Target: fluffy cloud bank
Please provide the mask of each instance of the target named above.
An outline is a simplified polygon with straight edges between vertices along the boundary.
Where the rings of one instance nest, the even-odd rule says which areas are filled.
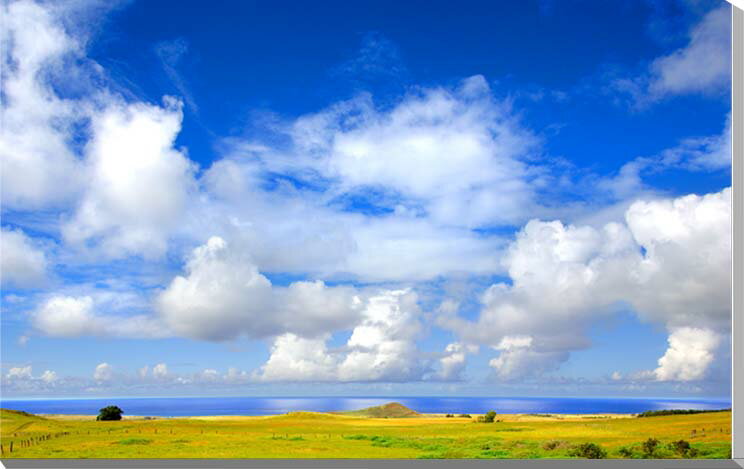
[[[720,336],[714,331],[709,329],[685,327],[673,330],[669,337],[669,348],[659,360],[659,366],[654,372],[656,379],[662,381],[675,380],[686,381],[695,380],[703,378],[708,367],[714,361],[714,353],[720,343]]]
[[[295,282],[286,287],[275,287],[265,276],[260,273],[247,254],[239,249],[232,249],[222,238],[212,237],[203,245],[194,250],[186,266],[187,275],[176,277],[155,301],[161,318],[177,333],[189,337],[210,340],[227,340],[243,335],[254,337],[264,337],[285,332],[290,332],[305,336],[312,336],[349,327],[357,321],[361,302],[352,288],[344,287],[328,287],[322,282]]]
[[[354,329],[345,346],[338,350],[329,350],[326,345],[327,337],[316,339],[304,339],[292,334],[284,334],[276,338],[272,346],[270,358],[257,374],[257,379],[265,381],[338,381],[347,382],[370,381],[404,381],[421,379],[425,370],[422,365],[418,351],[414,341],[420,332],[419,313],[416,294],[409,290],[384,291],[369,298],[364,307],[362,320]]]
[[[5,207],[19,209],[36,209],[68,203],[79,190],[82,182],[79,169],[79,161],[67,145],[72,123],[79,119],[78,109],[72,101],[60,98],[51,88],[50,82],[59,77],[59,71],[67,61],[77,59],[81,51],[80,44],[66,33],[58,18],[50,10],[34,2],[4,2],[1,7],[4,20],[0,40],[3,46],[2,66],[3,70],[3,130],[0,134],[0,158],[3,164],[2,179],[2,200]]]
[[[520,125],[507,103],[496,100],[484,77],[474,76],[453,87],[423,88],[409,93],[392,107],[377,107],[370,96],[364,95],[270,129],[267,133],[288,143],[286,149],[254,141],[231,139],[226,142],[225,158],[212,164],[202,179],[210,196],[212,213],[230,214],[221,220],[213,215],[207,217],[211,226],[223,226],[221,237],[241,238],[254,247],[254,261],[264,272],[299,272],[324,278],[351,277],[365,282],[426,280],[464,269],[477,274],[491,274],[499,270],[497,251],[504,241],[497,236],[483,237],[472,229],[522,223],[531,213],[547,209],[539,204],[537,195],[548,183],[547,171],[539,166],[539,140]]]
[[[31,321],[36,330],[48,336],[72,338],[83,336],[113,337],[124,338],[158,338],[167,337],[171,334],[158,319],[148,315],[116,315],[97,312],[94,299],[89,296],[76,297],[68,296],[52,296],[42,303],[36,310],[31,313]]]
[[[100,65],[85,57],[85,44],[66,4],[58,7],[23,0],[3,5],[8,27],[3,36],[6,103],[3,110],[7,132],[0,136],[0,153],[4,168],[2,185],[3,209],[60,211],[58,220],[45,227],[50,236],[61,236],[61,251],[77,262],[100,263],[140,256],[149,261],[160,258],[175,246],[193,246],[202,241],[205,228],[231,241],[239,239],[253,247],[253,261],[263,272],[309,274],[311,278],[351,277],[373,282],[428,279],[462,269],[463,261],[476,273],[491,274],[499,268],[494,253],[503,242],[474,233],[472,227],[517,223],[524,218],[523,210],[536,206],[534,193],[544,175],[522,161],[531,158],[537,140],[517,122],[507,104],[494,99],[484,77],[475,76],[454,87],[424,88],[409,93],[392,109],[381,109],[366,95],[299,118],[272,130],[290,141],[288,149],[237,139],[226,139],[227,152],[197,179],[198,167],[174,143],[181,129],[183,115],[180,101],[166,96],[162,104],[139,102],[121,94]],[[370,205],[379,216],[369,217],[353,208]],[[410,178],[412,168],[417,168],[418,177]]]
[[[65,9],[23,0],[3,5],[3,132],[0,136],[3,210],[54,213],[46,229],[71,264],[92,264],[104,270],[131,262],[163,269],[146,282],[153,300],[134,314],[125,308],[110,308],[105,298],[65,287],[41,298],[29,318],[36,331],[52,337],[164,338],[228,341],[242,337],[271,339],[269,360],[250,377],[259,381],[350,381],[463,380],[468,355],[492,349],[491,369],[501,381],[525,379],[556,370],[573,351],[588,347],[587,327],[621,308],[631,307],[642,320],[663,325],[669,331],[668,350],[645,376],[664,382],[705,379],[728,332],[730,281],[730,192],[635,202],[622,222],[590,227],[530,219],[552,213],[541,192],[561,183],[541,161],[539,139],[523,128],[507,102],[496,99],[486,80],[477,74],[453,86],[410,89],[399,101],[381,107],[367,94],[269,128],[267,142],[226,138],[222,158],[201,172],[185,150],[174,146],[184,120],[180,101],[166,96],[161,103],[136,102],[111,88],[102,67],[84,57],[84,43],[61,21]],[[726,7],[711,11],[691,33],[688,46],[655,61],[646,77],[631,84],[651,101],[682,93],[715,92],[727,85]],[[493,285],[483,295],[479,319],[466,321],[445,307],[438,323],[457,332],[457,339],[431,360],[415,344],[426,324],[416,291],[403,286],[463,273],[476,277],[507,273],[512,281]],[[624,168],[613,189],[622,197],[636,194],[644,167],[725,170],[729,164],[730,125],[718,136],[684,140],[651,165],[637,160]],[[42,285],[55,259],[23,231],[2,229],[2,285],[30,289]],[[141,369],[140,376],[158,383],[247,382],[249,373],[230,368],[226,375],[209,368],[193,376],[178,376],[163,363]],[[167,261],[191,250],[181,274],[174,276]],[[102,362],[93,374],[95,382],[111,382],[112,366]],[[6,377],[15,381],[31,380],[31,367],[15,367]],[[274,273],[309,279],[285,284],[270,281]],[[47,370],[36,382],[57,383],[56,373]],[[338,280],[385,287],[335,286]],[[340,332],[351,333],[343,345],[333,346]],[[512,243],[510,231],[522,227]]]
[[[226,146],[231,149],[196,181],[197,166],[174,144],[183,119],[180,101],[166,97],[162,105],[132,101],[117,92],[101,66],[85,57],[85,42],[71,23],[61,20],[71,15],[66,9],[22,0],[4,6],[8,27],[2,42],[7,45],[4,115],[8,131],[0,137],[0,151],[3,161],[3,208],[63,210],[60,228],[64,252],[78,252],[78,259],[96,263],[139,256],[152,260],[168,252],[176,236],[188,246],[200,241],[206,225],[230,240],[229,231],[254,246],[254,263],[264,272],[309,273],[315,277],[349,276],[369,281],[428,279],[460,269],[464,259],[475,272],[490,274],[499,267],[494,253],[501,241],[480,236],[470,228],[515,223],[524,219],[524,210],[536,207],[535,191],[544,175],[524,163],[536,147],[536,139],[518,124],[507,104],[494,99],[485,79],[477,75],[452,88],[425,88],[412,92],[391,109],[379,109],[366,95],[296,119],[274,130],[290,141],[289,150],[238,140]],[[368,217],[348,209],[357,204],[372,206],[382,216]],[[302,221],[307,218],[316,220],[312,227]],[[415,167],[418,177],[409,177]]]
[[[29,210],[56,209],[75,213],[60,227],[65,241],[75,249],[92,249],[108,258],[122,258],[130,255],[159,256],[166,251],[168,238],[183,216],[188,195],[194,187],[193,165],[183,153],[172,147],[181,127],[182,114],[180,101],[166,97],[163,106],[136,102],[130,103],[113,90],[102,67],[85,57],[85,41],[67,19],[79,14],[74,3],[55,5],[24,1],[4,2],[3,55],[3,131],[0,137],[0,157],[3,163],[2,196],[4,209]]]
[[[32,368],[31,366],[26,366],[24,367],[14,367],[10,369],[7,375],[7,379],[26,379],[31,378]]]
[[[444,354],[440,359],[440,369],[436,377],[446,381],[454,381],[462,379],[462,375],[466,365],[467,354],[473,354],[478,352],[477,346],[455,342],[451,343],[446,346]]]
[[[471,227],[508,223],[522,220],[526,211],[535,205],[535,176],[522,161],[535,147],[536,139],[516,124],[507,105],[494,100],[486,80],[481,76],[475,76],[463,81],[459,88],[452,90],[438,88],[422,90],[420,95],[412,94],[391,110],[384,112],[377,110],[369,100],[362,98],[336,106],[325,112],[298,119],[291,128],[291,135],[299,150],[313,156],[305,160],[309,167],[324,177],[339,182],[335,190],[347,193],[377,188],[388,193],[388,200],[377,201],[388,208],[422,210],[438,223]]]
[[[105,256],[119,258],[134,254],[154,257],[166,252],[169,235],[183,217],[187,204],[188,193],[196,185],[192,178],[193,165],[184,154],[173,148],[174,141],[181,127],[182,116],[181,103],[171,98],[165,98],[163,107],[139,103],[127,105],[111,105],[92,118],[92,135],[86,150],[86,188],[75,214],[62,228],[64,239],[72,245],[98,244]]]
[[[731,213],[730,188],[719,193],[633,203],[625,214],[625,223],[611,223],[599,228],[533,220],[520,232],[504,260],[513,284],[493,284],[482,298],[483,310],[475,323],[450,314],[441,315],[440,323],[455,330],[468,342],[488,345],[501,353],[490,364],[501,379],[513,379],[554,369],[568,358],[569,352],[588,346],[585,332],[589,325],[621,308],[623,304],[629,305],[642,320],[665,325],[670,330],[669,348],[654,375],[659,380],[692,380],[701,378],[712,361],[721,334],[727,334],[730,325],[731,263],[730,217]]]
[[[46,389],[54,388],[58,382],[58,377],[56,372],[50,370],[46,370],[40,375],[35,377],[32,373],[32,365],[18,367],[12,367],[8,370],[7,374],[3,376],[3,384],[4,388],[18,389],[23,390]]]

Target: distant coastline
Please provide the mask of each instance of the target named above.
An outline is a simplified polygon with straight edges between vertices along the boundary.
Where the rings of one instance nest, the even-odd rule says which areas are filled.
[[[462,397],[299,397],[290,398],[252,397],[208,397],[164,398],[145,398],[42,399],[0,400],[0,407],[37,414],[94,416],[102,406],[117,404],[125,411],[125,417],[141,416],[158,417],[270,416],[299,411],[320,412],[336,412],[351,411],[384,404],[392,401],[399,402],[418,413],[430,415],[453,413],[465,413],[482,414],[492,409],[501,414],[619,415],[671,409],[688,409],[711,410],[731,408],[731,400],[717,399],[574,398]]]

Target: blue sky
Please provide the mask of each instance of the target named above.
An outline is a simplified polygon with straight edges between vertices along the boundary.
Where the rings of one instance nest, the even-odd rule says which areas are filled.
[[[3,35],[2,230],[2,386],[5,397],[131,395],[513,395],[727,397],[730,391],[730,9],[724,1],[542,2],[360,2],[225,2],[208,7],[191,2],[11,2],[6,6],[7,32]]]

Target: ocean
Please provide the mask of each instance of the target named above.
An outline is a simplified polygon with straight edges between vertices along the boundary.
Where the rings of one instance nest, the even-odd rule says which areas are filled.
[[[269,415],[297,411],[316,411],[321,412],[355,410],[392,402],[398,402],[420,413],[484,413],[491,410],[501,413],[554,413],[577,414],[610,413],[638,413],[649,410],[676,409],[722,409],[731,407],[730,400],[682,399],[654,399],[648,398],[628,399],[608,398],[476,397],[308,397],[282,398],[260,397],[180,397],[166,398],[155,397],[151,398],[123,398],[0,400],[0,407],[38,414],[97,414],[100,408],[110,405],[117,405],[128,415],[172,417],[184,416],[231,415]]]

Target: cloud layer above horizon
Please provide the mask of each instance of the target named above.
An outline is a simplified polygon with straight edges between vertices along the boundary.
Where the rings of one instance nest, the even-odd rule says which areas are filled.
[[[667,171],[727,175],[730,163],[730,117],[717,134],[688,136],[649,156],[628,155],[613,171],[600,173],[551,155],[546,134],[530,128],[514,99],[502,97],[485,75],[462,76],[457,82],[409,86],[392,101],[383,102],[364,90],[315,111],[269,119],[253,132],[214,138],[214,155],[197,157],[178,140],[200,108],[176,69],[189,46],[180,40],[176,59],[171,47],[153,46],[182,96],[165,95],[155,102],[140,97],[87,53],[96,34],[73,21],[77,9],[93,8],[82,1],[58,4],[20,0],[4,4],[3,61],[2,202],[3,390],[18,395],[104,393],[119,389],[163,389],[258,386],[280,383],[404,383],[513,385],[582,380],[625,392],[633,386],[681,386],[682,392],[721,393],[730,373],[731,193],[727,183],[703,194],[657,189],[645,178]],[[607,84],[620,98],[632,96],[629,115],[678,96],[699,95],[715,100],[728,85],[728,7],[708,10],[689,30],[685,45],[649,62],[644,75]],[[192,347],[261,345],[264,357],[259,365],[218,370],[220,364],[181,374],[160,357],[139,355],[137,366],[101,356],[85,375],[63,375],[34,354],[23,355],[43,339],[59,344],[93,340],[111,349],[133,341],[179,344],[187,358]],[[666,335],[665,351],[650,358],[652,365],[620,373],[614,363],[589,378],[564,376],[561,372],[574,355],[593,348],[593,331],[623,314]],[[9,327],[19,331],[12,352],[6,353]],[[704,57],[705,74],[697,74]]]

